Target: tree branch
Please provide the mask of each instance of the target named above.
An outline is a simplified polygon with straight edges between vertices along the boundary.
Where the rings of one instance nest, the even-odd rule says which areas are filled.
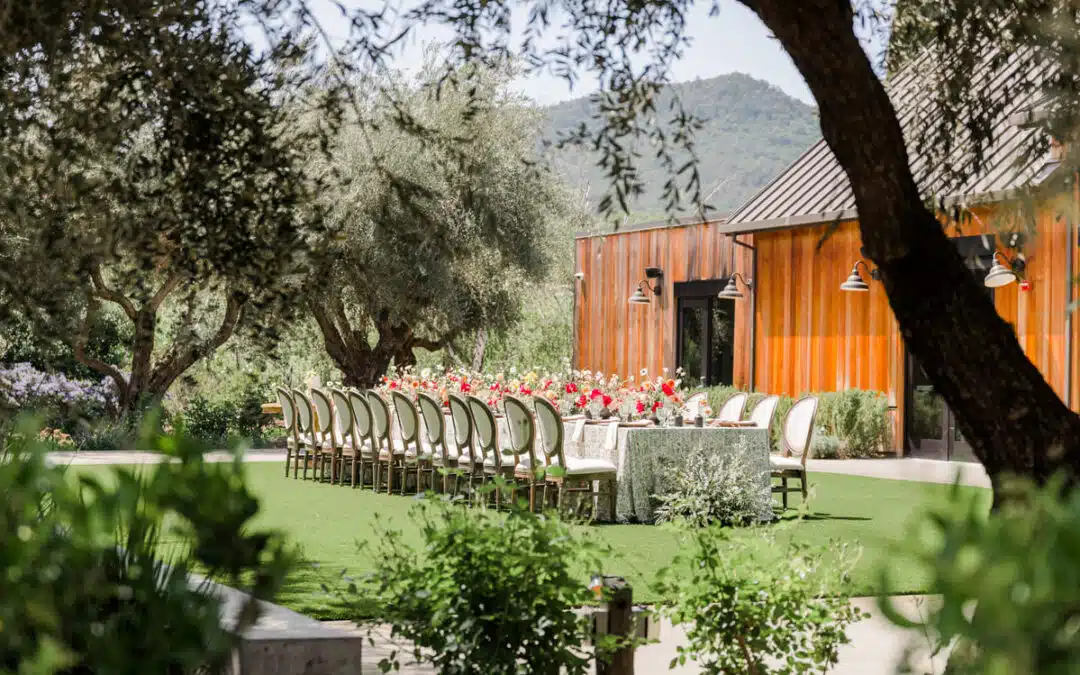
[[[86,347],[89,337],[93,318],[97,310],[97,303],[91,298],[78,333],[72,343],[74,355],[78,362],[112,379],[116,385],[118,394],[121,398],[128,384],[119,369],[103,361],[90,356],[86,352]]]
[[[90,273],[94,288],[94,294],[100,298],[114,303],[120,306],[128,317],[133,322],[137,320],[137,311],[131,300],[122,294],[106,285],[99,266],[95,264]]]
[[[169,352],[153,369],[147,389],[148,393],[155,395],[163,395],[174,381],[196,362],[209,355],[227,341],[233,334],[240,321],[245,302],[238,294],[230,293],[227,299],[224,316],[216,332],[207,339],[199,343],[180,347],[174,346]]]
[[[183,275],[175,271],[171,272],[162,286],[150,299],[143,309],[147,311],[156,312],[164,301],[177,287],[183,279]]]

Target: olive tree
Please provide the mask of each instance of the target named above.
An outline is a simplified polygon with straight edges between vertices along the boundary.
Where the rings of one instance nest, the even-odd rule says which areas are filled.
[[[0,180],[0,294],[14,299],[6,311],[19,311],[41,329],[69,341],[79,362],[114,381],[122,414],[161,396],[182,373],[227,341],[240,328],[284,311],[291,296],[286,279],[302,271],[306,257],[305,226],[318,222],[318,211],[308,207],[310,184],[301,163],[307,138],[289,124],[286,101],[290,64],[257,58],[236,31],[200,3],[163,2],[154,21],[131,22],[120,16],[88,33],[72,35],[63,61],[53,62],[31,49],[5,55],[6,97],[31,101],[18,115],[9,115],[1,125]],[[103,303],[116,307],[131,325],[130,362],[125,370],[95,357],[85,347]],[[159,322],[161,311],[170,302],[182,315],[167,331]],[[104,39],[122,32],[125,40]]]
[[[367,386],[378,380],[390,364],[409,365],[415,362],[415,349],[440,350],[463,334],[504,331],[518,319],[523,290],[544,279],[549,263],[547,239],[554,222],[573,217],[578,200],[550,172],[533,162],[538,146],[539,112],[506,89],[511,74],[507,68],[482,68],[468,78],[472,89],[457,86],[452,73],[430,62],[413,81],[396,74],[357,85],[373,94],[363,99],[358,118],[347,121],[334,139],[329,163],[319,158],[312,169],[318,177],[332,171],[342,187],[322,192],[334,237],[321,249],[306,287],[309,306],[322,332],[327,349],[351,385]]]

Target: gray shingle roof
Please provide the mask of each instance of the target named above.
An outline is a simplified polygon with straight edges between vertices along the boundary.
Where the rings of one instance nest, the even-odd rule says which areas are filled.
[[[968,203],[999,200],[1011,191],[1048,176],[1049,159],[1030,160],[1026,151],[1038,130],[1017,124],[1017,112],[1033,110],[1037,103],[1037,93],[1014,96],[1007,85],[1020,69],[1031,62],[1015,58],[983,85],[983,90],[1005,102],[1003,113],[995,127],[993,145],[984,150],[983,170],[957,189],[946,189],[947,178],[942,171],[926,167],[927,157],[918,155],[912,139],[917,119],[934,111],[932,98],[934,70],[929,58],[925,56],[910,64],[888,82],[886,86],[908,141],[908,149],[913,171],[924,195],[959,199]],[[727,223],[729,229],[764,229],[826,222],[857,217],[854,197],[845,173],[822,138],[731,215]],[[952,162],[971,161],[970,148],[959,142],[950,155]]]

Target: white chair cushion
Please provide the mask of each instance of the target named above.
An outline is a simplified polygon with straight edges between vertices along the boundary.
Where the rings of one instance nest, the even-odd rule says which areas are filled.
[[[770,455],[770,465],[773,470],[792,470],[803,471],[804,468],[800,458],[792,457],[786,457],[774,455]]]
[[[300,442],[302,446],[311,446],[313,443],[312,436],[309,434],[301,434],[299,436]],[[287,441],[288,447],[295,447],[295,440],[292,436],[288,436]]]
[[[566,475],[575,475],[599,473],[617,473],[616,467],[612,462],[603,459],[591,458],[567,457]]]

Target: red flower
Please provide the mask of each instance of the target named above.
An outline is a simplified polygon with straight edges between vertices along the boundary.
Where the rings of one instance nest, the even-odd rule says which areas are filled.
[[[394,390],[392,389],[396,389],[398,385],[396,381],[390,381],[389,385],[389,389]]]
[[[552,384],[552,380],[550,379],[545,379],[543,383],[542,388],[543,390],[547,390]]]
[[[674,395],[674,380],[669,380],[663,383],[661,387],[662,391],[665,395],[670,397]]]
[[[645,411],[645,406],[644,402],[640,400],[636,402],[636,411],[639,413],[644,413]]]
[[[569,394],[578,393],[578,388],[575,382],[570,382],[565,385],[565,392]]]
[[[460,387],[460,391],[466,393],[470,392],[472,387],[468,381],[462,381]]]
[[[581,394],[577,402],[577,405],[582,408],[583,408],[588,404],[588,400],[584,394]]]
[[[500,386],[498,382],[494,382],[490,385],[489,389],[492,391],[498,391]]]
[[[605,393],[602,397],[602,401],[604,406],[607,407],[612,403],[612,397],[606,394]]]
[[[661,406],[662,405],[660,401],[656,401],[652,404],[651,411],[656,412]]]
[[[590,400],[594,400],[603,396],[601,390],[594,388],[590,394]]]
[[[532,390],[528,386],[523,383],[519,387],[519,393],[526,395],[532,395]]]

